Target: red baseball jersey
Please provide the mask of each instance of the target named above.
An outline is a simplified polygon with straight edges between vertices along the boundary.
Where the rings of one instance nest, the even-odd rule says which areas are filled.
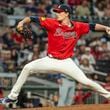
[[[84,34],[88,33],[90,29],[89,28],[89,24],[87,23],[78,22],[72,21],[73,27],[69,27],[66,25],[62,25],[60,22],[53,18],[48,18],[40,17],[39,20],[40,18],[40,23],[42,27],[46,28],[48,36],[48,54],[50,54],[54,57],[60,59],[64,59],[72,57],[74,54],[74,48],[79,38]]]

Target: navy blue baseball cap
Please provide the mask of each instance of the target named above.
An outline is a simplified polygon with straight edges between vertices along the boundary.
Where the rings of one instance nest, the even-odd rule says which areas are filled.
[[[67,13],[72,14],[72,10],[70,6],[65,4],[61,4],[63,5],[60,5],[56,8],[53,9],[53,12],[58,12],[56,13],[65,12],[69,12]]]

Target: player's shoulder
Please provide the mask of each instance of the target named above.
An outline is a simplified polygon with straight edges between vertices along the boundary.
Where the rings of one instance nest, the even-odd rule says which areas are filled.
[[[80,24],[85,22],[79,21],[71,21],[75,24]]]
[[[40,17],[41,21],[49,21],[56,22],[56,19],[55,18],[45,17]]]
[[[75,25],[73,26],[80,27],[82,25],[87,24],[88,24],[88,23],[81,21],[73,21],[71,22]]]

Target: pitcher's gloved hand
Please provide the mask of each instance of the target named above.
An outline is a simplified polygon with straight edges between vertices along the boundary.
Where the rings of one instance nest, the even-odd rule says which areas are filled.
[[[20,30],[17,28],[16,27],[16,31],[24,37],[24,39],[32,39],[32,29],[30,25],[28,24],[29,25],[25,24],[25,26],[24,24],[22,30]]]

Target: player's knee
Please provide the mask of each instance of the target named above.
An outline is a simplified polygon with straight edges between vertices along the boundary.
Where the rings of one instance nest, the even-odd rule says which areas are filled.
[[[32,66],[30,64],[26,64],[23,69],[30,72],[32,70]]]
[[[87,78],[88,79],[82,80],[82,82],[81,83],[87,86],[89,86],[91,84],[91,80]]]

